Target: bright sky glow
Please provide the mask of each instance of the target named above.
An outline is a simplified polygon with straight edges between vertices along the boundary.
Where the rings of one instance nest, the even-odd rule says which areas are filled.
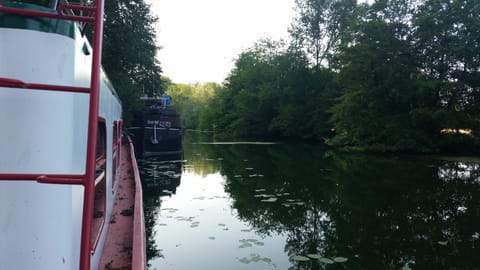
[[[152,5],[152,13],[159,18],[157,25],[157,44],[162,47],[157,56],[163,70],[163,74],[176,83],[194,83],[213,82],[222,83],[232,69],[235,58],[244,50],[252,46],[255,42],[264,37],[270,37],[276,40],[288,37],[288,30],[294,15],[294,0],[145,0]]]

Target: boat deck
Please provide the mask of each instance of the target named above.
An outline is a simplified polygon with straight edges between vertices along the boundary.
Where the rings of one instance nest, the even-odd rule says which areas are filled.
[[[132,144],[128,138],[122,141],[121,152],[119,185],[110,223],[108,227],[108,232],[101,260],[100,259],[99,269],[117,270],[138,269],[146,269],[144,226],[143,205],[140,178]]]

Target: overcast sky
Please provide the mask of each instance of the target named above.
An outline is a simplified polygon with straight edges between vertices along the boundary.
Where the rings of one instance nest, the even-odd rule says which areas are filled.
[[[276,40],[288,37],[287,31],[294,15],[294,0],[145,0],[152,5],[152,13],[159,18],[156,26],[157,34],[157,44],[162,47],[157,56],[163,70],[163,74],[176,83],[194,83],[213,82],[222,83],[232,68],[234,60],[243,50],[252,46],[254,42],[264,37],[270,37]]]

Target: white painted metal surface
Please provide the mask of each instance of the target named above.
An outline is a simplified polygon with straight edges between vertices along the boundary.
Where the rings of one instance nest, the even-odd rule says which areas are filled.
[[[0,88],[0,173],[84,174],[85,169],[88,110],[88,94],[5,88]],[[83,193],[83,186],[43,184],[33,181],[0,181],[0,269],[78,269],[79,262]],[[0,77],[13,78],[32,83],[68,85],[88,87],[91,67],[91,55],[84,54],[82,48],[87,40],[81,38],[73,39],[62,35],[21,29],[8,29],[0,28]],[[102,86],[100,98],[100,116],[106,120],[107,132],[107,207],[105,228],[107,228],[113,201],[112,195],[111,170],[112,133],[113,121],[121,118],[121,105],[106,86]],[[91,269],[97,269],[106,233],[104,228],[98,247],[92,256]],[[75,36],[80,37],[78,30]]]

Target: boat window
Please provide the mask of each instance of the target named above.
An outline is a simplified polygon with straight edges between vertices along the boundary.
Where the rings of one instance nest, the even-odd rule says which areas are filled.
[[[102,118],[98,124],[96,154],[97,159],[96,164],[96,171],[94,192],[93,219],[92,224],[91,247],[93,251],[95,249],[103,227],[105,222],[106,190],[106,172],[106,126],[105,122]]]
[[[97,160],[101,159],[105,157],[106,147],[106,130],[105,123],[103,122],[99,122],[98,125],[97,139],[96,152],[96,158]]]
[[[118,138],[118,126],[117,121],[114,121],[113,126],[113,142],[115,147],[117,146]]]
[[[120,140],[118,137],[119,132],[118,131],[119,126],[117,121],[115,121],[114,120],[112,138],[113,136],[112,145],[113,143],[112,148],[113,149],[112,154],[112,193],[114,192],[113,188],[117,179],[117,168],[119,165],[119,157],[118,159],[119,153],[119,146]]]
[[[53,3],[50,2],[56,2],[58,1],[44,0],[16,0],[11,2],[14,2],[25,3],[29,4],[33,4],[46,7],[51,7],[49,6]]]

